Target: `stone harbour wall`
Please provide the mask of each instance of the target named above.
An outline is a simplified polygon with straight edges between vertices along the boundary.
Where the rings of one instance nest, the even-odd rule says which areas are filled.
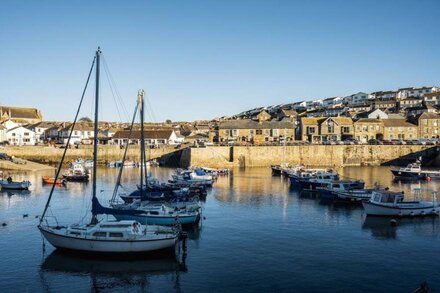
[[[181,157],[181,166],[202,166],[219,168],[224,167],[256,167],[269,166],[273,164],[280,164],[284,162],[292,165],[303,164],[313,166],[354,166],[369,165],[374,166],[386,164],[392,164],[401,165],[414,161],[422,155],[424,163],[429,161],[429,165],[439,165],[440,161],[438,157],[440,147],[436,146],[410,145],[306,145],[304,146],[216,146],[200,148],[191,148],[184,151]]]

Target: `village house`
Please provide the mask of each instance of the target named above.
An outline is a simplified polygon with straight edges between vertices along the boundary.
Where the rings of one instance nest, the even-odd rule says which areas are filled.
[[[368,104],[358,104],[356,105],[352,105],[347,107],[348,111],[350,111],[357,112],[357,113],[369,111],[371,108],[372,107]]]
[[[241,120],[221,121],[216,128],[216,133],[213,138],[213,142],[226,143],[241,143],[262,144],[270,142],[289,141],[294,140],[295,134],[295,124],[290,122],[274,121],[257,121],[249,119],[245,119]]]
[[[425,103],[433,105],[439,105],[440,103],[440,91],[436,92],[430,93],[424,93],[422,98]]]
[[[289,121],[293,122],[297,120],[298,112],[292,109],[281,109],[281,110],[278,114],[278,120],[283,121]]]
[[[369,93],[359,92],[357,94],[349,95],[351,96],[344,97],[344,103],[351,106],[360,105],[367,103],[369,97]]]
[[[171,145],[183,143],[183,140],[179,139],[176,134],[174,130],[170,129],[166,130],[164,129],[162,130],[144,130],[144,134],[145,144],[153,147],[157,147],[170,144]],[[129,139],[129,144],[140,144],[141,136],[141,130],[133,130],[130,137],[130,130],[120,130],[115,133],[112,138],[113,143],[119,145],[125,145]]]
[[[15,122],[11,119],[7,119],[7,120],[2,121],[1,125],[4,127],[8,130],[14,128],[18,126],[22,126],[21,125]]]
[[[362,143],[368,142],[368,140],[373,139],[383,140],[384,127],[381,119],[366,118],[362,118],[354,122],[354,136],[356,140]]]
[[[414,107],[422,105],[422,99],[416,98],[405,98],[407,99],[403,99],[398,102],[399,107],[401,108]]]
[[[331,141],[344,140],[350,138],[352,138],[354,134],[353,123],[352,119],[348,117],[329,117],[320,123],[320,129],[321,141]]]
[[[317,143],[321,141],[320,130],[320,125],[322,121],[326,120],[326,118],[322,117],[302,117],[301,120],[301,139],[302,141],[306,141],[314,143]]]
[[[17,127],[9,129],[7,131],[6,135],[9,145],[23,146],[26,145],[35,145],[36,143],[35,134],[36,133],[22,126],[17,126]]]
[[[93,123],[85,122],[77,122],[73,130],[72,128],[73,124],[70,124],[58,131],[59,135],[58,138],[58,142],[63,144],[67,143],[70,133],[72,132],[71,138],[70,140],[70,144],[79,144],[85,141],[92,143],[91,141],[94,135],[94,128]]]
[[[422,105],[414,107],[409,107],[405,109],[407,119],[421,114],[426,112],[431,113],[437,113],[438,111],[436,108],[429,104],[422,104]]]
[[[254,120],[263,121],[267,121],[271,120],[271,116],[268,112],[263,110],[254,117],[253,118]]]
[[[35,133],[35,137],[36,143],[41,143],[47,140],[46,133],[47,130],[52,127],[57,123],[53,122],[46,122],[42,121],[35,124],[31,124],[26,126],[26,128],[27,128]]]
[[[395,99],[390,99],[386,100],[376,100],[372,101],[372,108],[375,109],[379,109],[384,110],[389,108],[393,108],[396,107],[397,103]]]
[[[15,122],[21,125],[38,123],[42,121],[43,117],[41,113],[38,109],[34,108],[18,107],[0,106],[0,121],[4,121],[10,119]]]
[[[371,96],[374,97],[375,100],[385,101],[392,100],[396,100],[398,92],[396,91],[380,91],[372,93],[371,92]]]
[[[415,116],[415,121],[417,121],[418,127],[418,137],[422,139],[423,138],[424,139],[439,138],[440,136],[439,125],[440,121],[440,117],[438,114],[434,113],[425,112],[421,114],[419,114],[416,118]]]
[[[352,118],[357,119],[388,119],[389,116],[390,115],[379,109],[375,109],[364,112],[358,113]]]
[[[430,86],[432,87],[427,87],[413,88],[415,87],[402,88],[398,90],[398,98],[402,99],[411,98],[420,98],[426,94],[429,94],[437,92],[440,90],[439,88],[435,86]]]
[[[339,106],[341,107],[337,107],[327,108],[323,110],[324,112],[323,116],[328,117],[333,117],[338,116],[345,115],[348,110],[348,108],[343,106]]]
[[[331,97],[329,98],[323,99],[322,107],[327,108],[334,106],[341,105],[344,99],[343,97]]]
[[[412,140],[418,138],[418,129],[417,125],[408,122],[404,119],[386,119],[382,121],[384,126],[383,140]]]

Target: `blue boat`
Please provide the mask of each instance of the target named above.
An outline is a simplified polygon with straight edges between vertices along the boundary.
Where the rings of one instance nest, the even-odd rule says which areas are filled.
[[[319,194],[321,199],[328,201],[328,200],[333,201],[335,200],[340,201],[352,203],[359,203],[370,198],[373,191],[372,189],[364,189],[364,182],[360,180],[338,180],[327,183],[324,187],[319,188]]]

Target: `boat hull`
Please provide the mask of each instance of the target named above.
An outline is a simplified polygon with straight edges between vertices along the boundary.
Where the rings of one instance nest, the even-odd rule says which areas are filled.
[[[145,253],[174,247],[178,240],[177,236],[162,239],[126,241],[89,239],[59,234],[49,229],[44,228],[40,226],[39,228],[41,233],[51,245],[59,249],[88,253],[109,253],[113,254],[118,253],[122,254],[139,253]]]
[[[387,206],[373,203],[369,202],[362,202],[365,211],[368,216],[402,217],[406,217],[427,216],[432,215],[434,216],[439,214],[440,206],[428,205],[422,207],[412,206],[409,204],[405,207],[391,206]]]
[[[89,180],[89,176],[87,175],[63,175],[63,177],[66,181],[73,182],[87,182]]]
[[[1,182],[0,180],[0,185],[2,190],[28,190],[31,184],[27,181],[19,182],[7,182],[6,180],[2,180]]]
[[[176,224],[176,217],[159,216],[155,216],[149,215],[148,216],[142,215],[122,215],[117,214],[113,215],[116,219],[120,221],[125,220],[134,220],[140,222],[141,224],[170,226]],[[198,223],[200,219],[200,213],[195,215],[185,216],[178,216],[178,220],[181,225],[192,225]]]
[[[396,170],[391,170],[392,173],[395,179],[417,180],[425,180],[426,178],[426,174],[417,172],[402,171]]]

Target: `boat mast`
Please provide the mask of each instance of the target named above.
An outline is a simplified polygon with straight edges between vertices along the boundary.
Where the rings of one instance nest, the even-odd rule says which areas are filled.
[[[145,147],[144,126],[144,93],[143,89],[138,91],[138,97],[140,106],[140,110],[141,130],[140,143],[141,143],[140,148],[141,156],[140,155],[141,164],[140,187],[141,199],[143,196],[144,192],[143,185],[144,175],[145,155]]]
[[[101,51],[99,46],[96,52],[96,77],[95,100],[95,115],[94,119],[95,119],[94,127],[93,150],[93,163],[94,161],[93,170],[93,191],[92,196],[96,198],[96,190],[97,168],[97,163],[98,141],[98,117],[99,95],[99,87],[100,65],[100,59]]]

